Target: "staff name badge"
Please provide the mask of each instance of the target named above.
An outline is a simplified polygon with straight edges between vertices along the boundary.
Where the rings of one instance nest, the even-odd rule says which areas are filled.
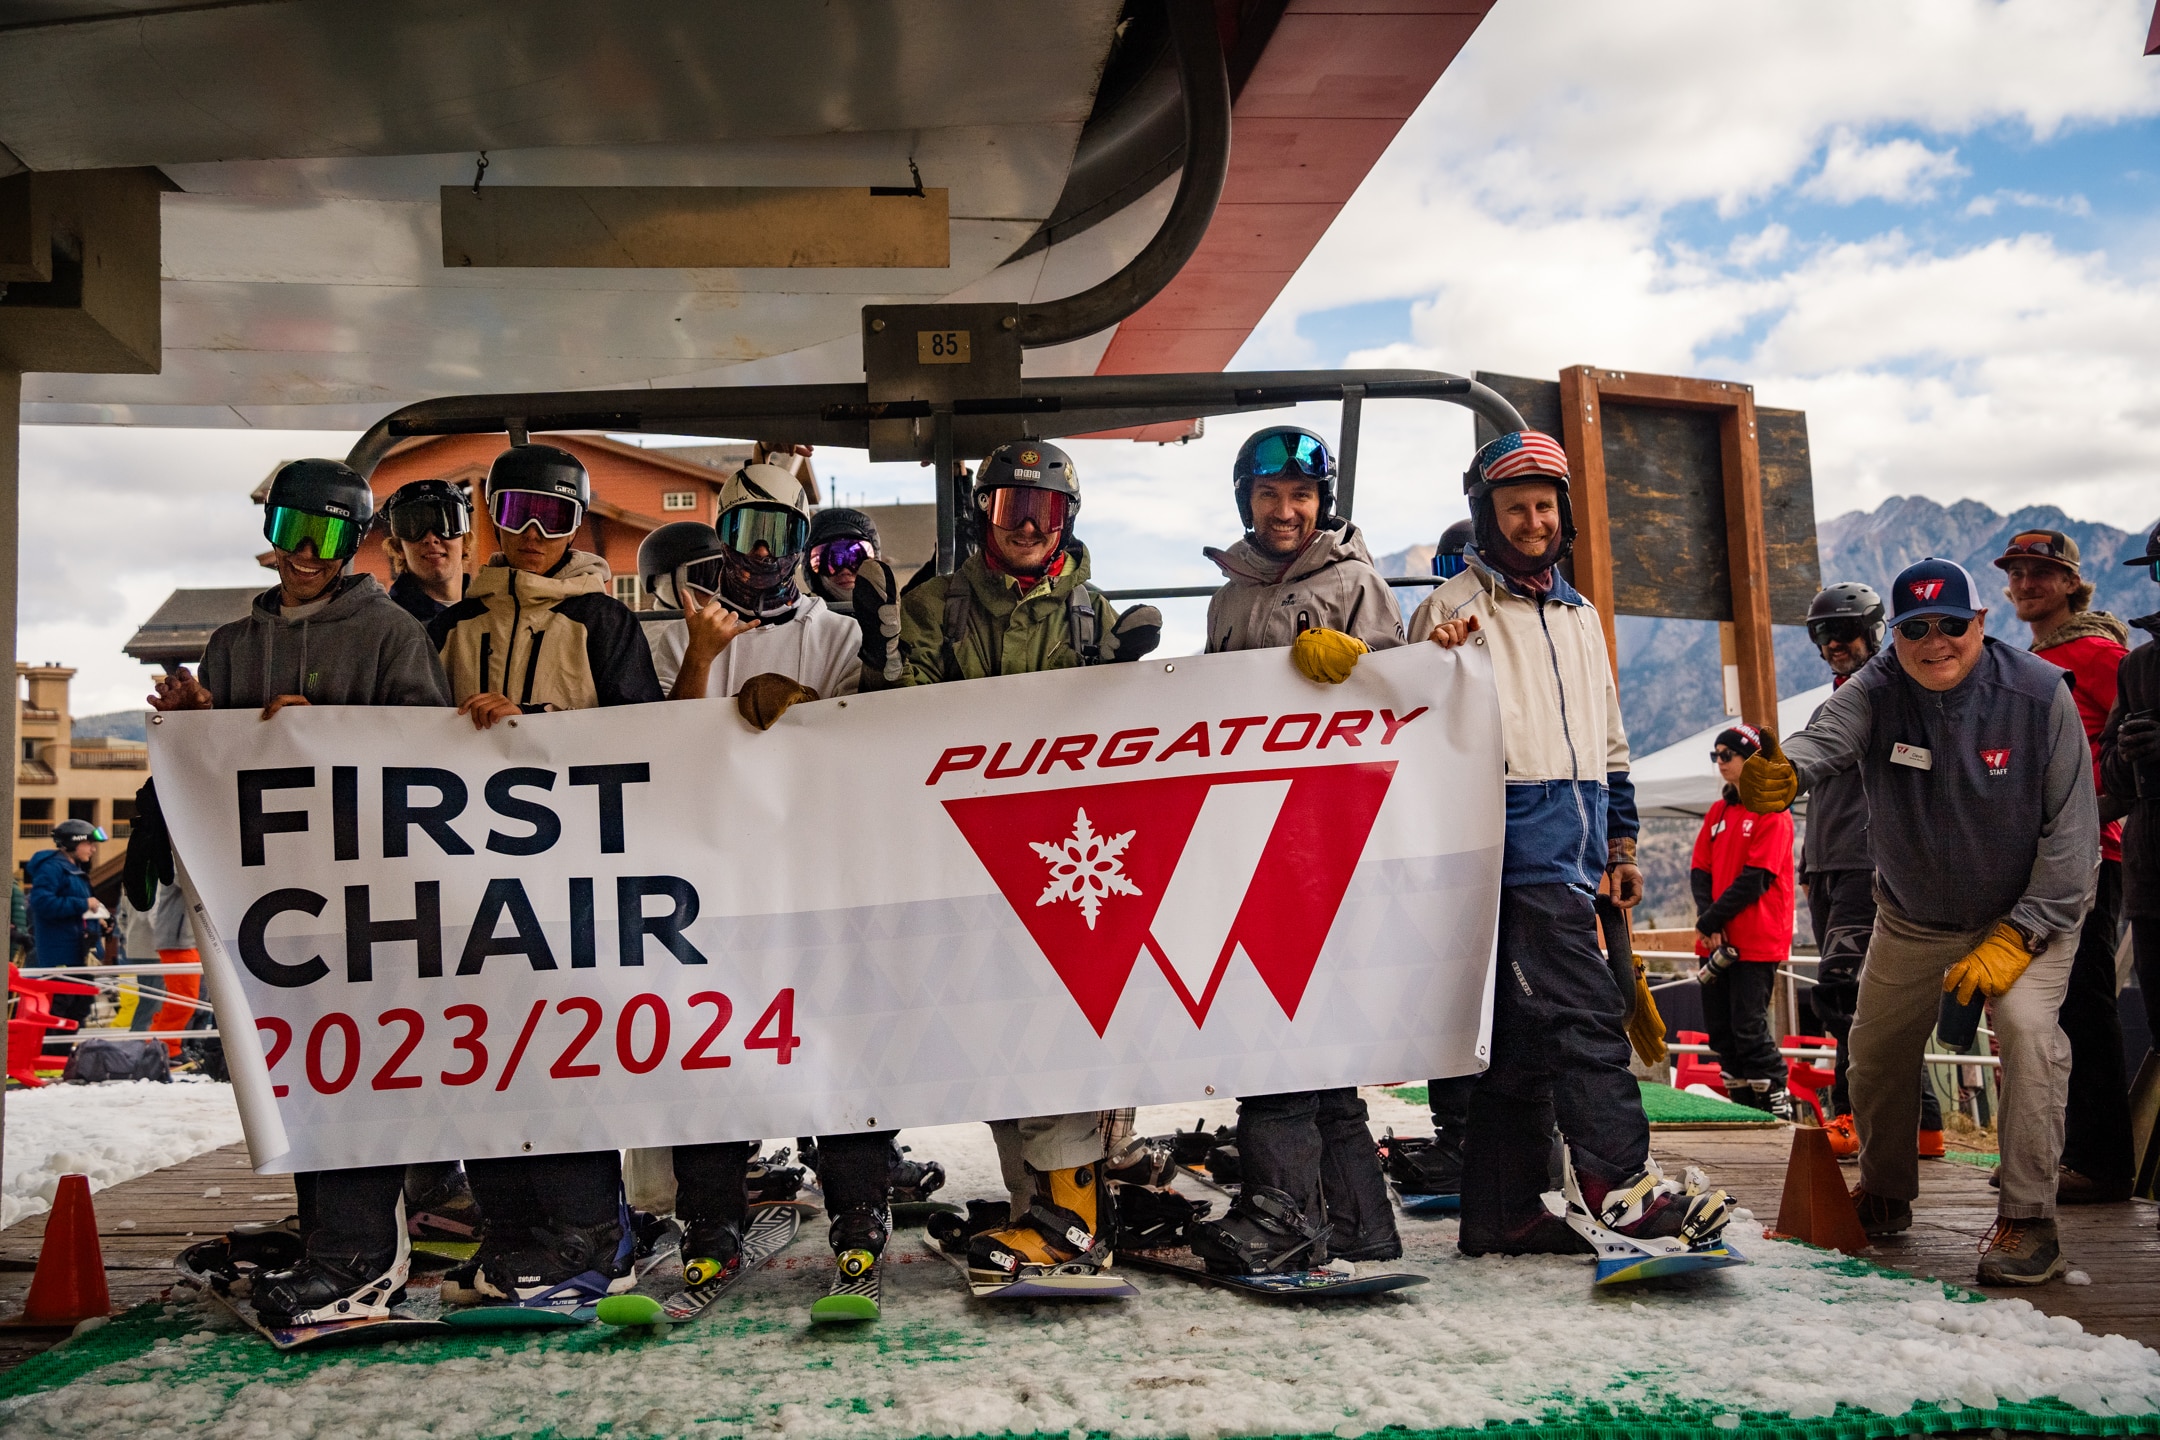
[[[1932,752],[1925,748],[1900,742],[1893,745],[1890,757],[1891,763],[1926,771],[1932,771]]]

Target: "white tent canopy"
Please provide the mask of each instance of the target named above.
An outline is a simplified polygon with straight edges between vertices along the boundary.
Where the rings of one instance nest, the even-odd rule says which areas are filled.
[[[1639,814],[1644,817],[1701,818],[1721,793],[1722,782],[1710,757],[1715,737],[1734,722],[1726,718],[1678,742],[1635,760],[1631,768]],[[1777,728],[1779,735],[1789,735],[1803,728],[1811,715],[1833,692],[1828,683],[1788,697],[1779,702]]]

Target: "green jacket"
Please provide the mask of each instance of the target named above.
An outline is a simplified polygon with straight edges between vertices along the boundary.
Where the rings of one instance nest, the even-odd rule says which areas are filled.
[[[1035,585],[1024,597],[1013,577],[991,571],[980,553],[969,556],[951,576],[929,578],[902,597],[902,686],[1079,667],[1082,662],[1071,641],[1070,596],[1089,579],[1090,562],[1083,544],[1070,544],[1064,571],[1052,581]],[[966,585],[969,598],[964,629],[949,640],[945,633],[948,586]],[[1089,591],[1099,636],[1107,640],[1119,614],[1098,592]],[[874,688],[869,670],[864,670],[864,689]]]

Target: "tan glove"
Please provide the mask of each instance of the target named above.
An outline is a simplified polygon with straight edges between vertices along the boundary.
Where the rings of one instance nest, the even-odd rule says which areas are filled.
[[[1292,646],[1292,661],[1307,679],[1324,684],[1340,684],[1349,678],[1361,656],[1370,648],[1355,637],[1333,629],[1315,628],[1299,632]]]
[[[2021,935],[2007,923],[1999,922],[1986,938],[1972,951],[1949,967],[1944,977],[1943,988],[1945,992],[1955,991],[1959,1005],[1969,1004],[1976,990],[1990,997],[2000,997],[2016,982],[2034,958]]]
[[[1648,985],[1645,966],[1638,960],[1635,975],[1635,1003],[1627,1024],[1626,1031],[1631,1046],[1642,1063],[1653,1066],[1663,1062],[1667,1056],[1666,1025],[1658,1011],[1654,997]]]
[[[820,699],[817,691],[783,675],[775,673],[763,673],[752,677],[740,688],[735,697],[738,711],[744,720],[760,731],[769,730],[795,703]]]
[[[1797,771],[1784,756],[1774,733],[1765,729],[1763,733],[1763,747],[1757,754],[1747,759],[1735,787],[1744,806],[1753,813],[1768,814],[1788,810],[1799,792]]]

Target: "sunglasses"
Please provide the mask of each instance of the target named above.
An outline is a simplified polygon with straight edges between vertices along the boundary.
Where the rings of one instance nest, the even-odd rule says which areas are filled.
[[[1872,630],[1870,622],[1854,617],[1838,617],[1808,622],[1808,633],[1811,640],[1818,646],[1828,643],[1850,643],[1869,636]]]
[[[1447,555],[1435,555],[1433,562],[1433,573],[1437,578],[1451,578],[1462,573],[1466,567],[1466,560],[1461,553]]]
[[[558,495],[518,490],[502,490],[489,495],[490,514],[497,528],[505,534],[516,534],[536,525],[541,536],[550,540],[568,538],[576,533],[582,517],[582,507],[574,500]]]
[[[1940,616],[1900,621],[1896,627],[1899,634],[1908,641],[1917,642],[1923,640],[1936,631],[1949,638],[1960,638],[1967,634],[1973,622],[1964,618]]]
[[[807,541],[808,521],[801,513],[789,507],[747,504],[736,506],[721,514],[715,528],[722,544],[739,555],[752,557],[762,546],[769,558],[791,557],[801,553]]]
[[[856,570],[876,553],[875,547],[868,541],[856,538],[845,538],[821,543],[811,548],[807,558],[808,567],[812,574],[828,577]]]
[[[2067,563],[2056,541],[2045,535],[2022,535],[2010,541],[2005,551],[2005,558],[2012,556],[2030,556]]]
[[[305,544],[312,544],[316,558],[327,561],[341,561],[356,555],[367,526],[350,518],[324,515],[283,506],[267,508],[264,530],[271,544],[279,551],[296,554]]]
[[[988,507],[989,524],[995,529],[1011,531],[1031,521],[1040,533],[1046,536],[1063,531],[1069,518],[1070,500],[1063,492],[1032,487],[1008,486],[991,491]]]
[[[1711,753],[1711,757],[1715,763],[1721,764],[1733,761],[1744,760],[1749,757],[1744,756],[1724,747],[1715,747]]]
[[[470,531],[469,514],[465,506],[438,499],[410,500],[386,512],[385,521],[391,534],[402,542],[417,542],[431,535],[446,539],[459,538]]]
[[[1255,446],[1251,473],[1256,477],[1265,477],[1294,472],[1316,480],[1325,479],[1333,469],[1327,449],[1321,441],[1309,435],[1272,434],[1265,437]]]

